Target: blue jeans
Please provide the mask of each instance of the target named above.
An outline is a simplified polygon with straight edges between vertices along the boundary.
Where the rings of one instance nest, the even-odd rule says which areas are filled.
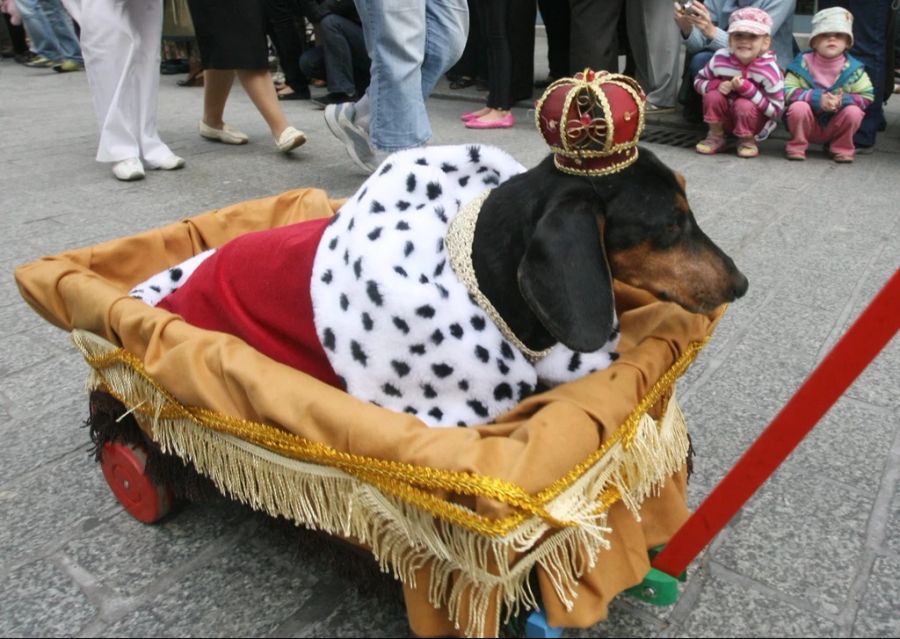
[[[83,63],[80,46],[69,16],[59,0],[15,0],[25,28],[31,41],[32,48],[36,54],[57,62],[68,60]]]
[[[466,0],[354,0],[363,25],[366,46],[371,60],[371,81],[366,94],[369,104],[369,132],[371,145],[379,151],[394,151],[424,145],[432,134],[425,103],[440,78],[460,57],[465,46],[468,32],[468,8]]]
[[[342,93],[350,95],[361,94],[365,91],[369,83],[370,60],[366,51],[362,27],[355,22],[337,14],[328,14],[320,21],[318,35],[322,43],[311,49],[304,51],[299,60],[299,68],[308,77],[326,79],[328,91],[334,93]]]

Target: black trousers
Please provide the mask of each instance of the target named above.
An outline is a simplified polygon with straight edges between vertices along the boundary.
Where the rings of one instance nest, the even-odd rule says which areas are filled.
[[[489,108],[508,110],[512,107],[511,83],[512,79],[512,55],[509,35],[511,0],[479,0],[478,4],[481,20],[483,39],[487,47],[488,73],[488,82],[489,92],[486,103]]]
[[[267,30],[275,47],[281,67],[285,76],[285,83],[296,91],[308,87],[309,80],[300,68],[299,61],[304,49],[304,40],[299,31],[296,20],[300,13],[295,0],[263,0],[267,23]]]
[[[13,49],[13,53],[16,55],[20,55],[28,52],[28,47],[26,39],[25,28],[21,25],[13,25],[9,14],[3,13],[3,18],[7,27]]]
[[[533,97],[534,87],[534,65],[535,25],[537,13],[537,6],[535,0],[510,0],[511,4],[509,23],[509,30],[510,46],[513,62],[511,81],[511,93],[513,102],[524,100],[530,101]]]
[[[619,17],[624,7],[624,0],[569,0],[571,14],[570,43],[570,66],[573,71],[579,71],[585,68],[618,72],[618,57],[619,53],[618,38]]]
[[[302,54],[299,63],[301,69],[307,77],[326,78],[328,92],[362,96],[369,84],[371,63],[366,50],[362,27],[358,23],[337,14],[327,14],[319,24],[319,36],[321,40],[318,46],[308,49]]]
[[[538,0],[538,6],[546,31],[548,43],[548,55],[549,75],[555,79],[568,76],[572,73],[569,62],[570,56],[570,10],[568,1],[556,0]]]

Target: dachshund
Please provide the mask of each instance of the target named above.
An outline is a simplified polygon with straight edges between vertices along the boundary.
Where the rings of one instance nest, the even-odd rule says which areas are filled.
[[[684,180],[644,147],[633,164],[614,174],[598,177],[565,174],[555,168],[552,155],[528,171],[502,150],[481,144],[406,150],[390,155],[331,220],[319,220],[248,234],[157,275],[135,288],[132,295],[181,315],[200,327],[230,332],[272,358],[308,372],[364,400],[416,415],[429,426],[471,425],[490,421],[542,386],[559,384],[605,367],[615,360],[619,333],[613,296],[612,278],[645,289],[692,312],[706,312],[744,295],[749,284],[730,258],[701,231],[688,204]]]

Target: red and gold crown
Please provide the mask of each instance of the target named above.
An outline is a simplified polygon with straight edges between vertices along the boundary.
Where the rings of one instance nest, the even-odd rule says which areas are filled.
[[[536,125],[555,156],[555,166],[569,174],[599,176],[617,172],[632,164],[638,157],[637,145],[644,126],[644,105],[646,97],[640,86],[634,79],[624,75],[586,69],[573,77],[559,79],[548,87],[536,105]]]

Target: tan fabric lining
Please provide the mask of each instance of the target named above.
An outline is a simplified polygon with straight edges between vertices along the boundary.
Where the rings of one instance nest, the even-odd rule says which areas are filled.
[[[146,373],[182,405],[283,428],[298,436],[350,454],[448,471],[469,472],[507,482],[534,496],[552,487],[614,435],[655,382],[692,346],[708,337],[721,311],[709,316],[690,314],[673,305],[660,303],[644,292],[615,283],[617,309],[622,325],[621,359],[608,369],[530,398],[493,424],[466,429],[429,429],[412,416],[398,414],[367,404],[261,355],[235,337],[191,327],[180,318],[127,297],[127,290],[148,276],[240,234],[331,214],[339,205],[318,189],[297,189],[274,197],[240,203],[156,230],[43,259],[16,269],[16,277],[23,297],[44,318],[65,330],[85,329],[119,345],[139,359]],[[605,617],[607,603],[616,593],[640,580],[647,568],[646,547],[666,541],[687,516],[683,473],[679,472],[642,503],[640,523],[620,501],[607,512],[612,546],[578,580],[572,610],[556,594],[546,573],[539,568],[541,588],[551,623],[569,626],[585,626]],[[420,584],[416,591],[405,583],[410,622],[417,635],[460,633],[448,621],[448,611],[433,608]],[[480,515],[498,519],[510,515],[511,507],[489,498],[460,496],[437,490],[433,494],[469,508]]]

